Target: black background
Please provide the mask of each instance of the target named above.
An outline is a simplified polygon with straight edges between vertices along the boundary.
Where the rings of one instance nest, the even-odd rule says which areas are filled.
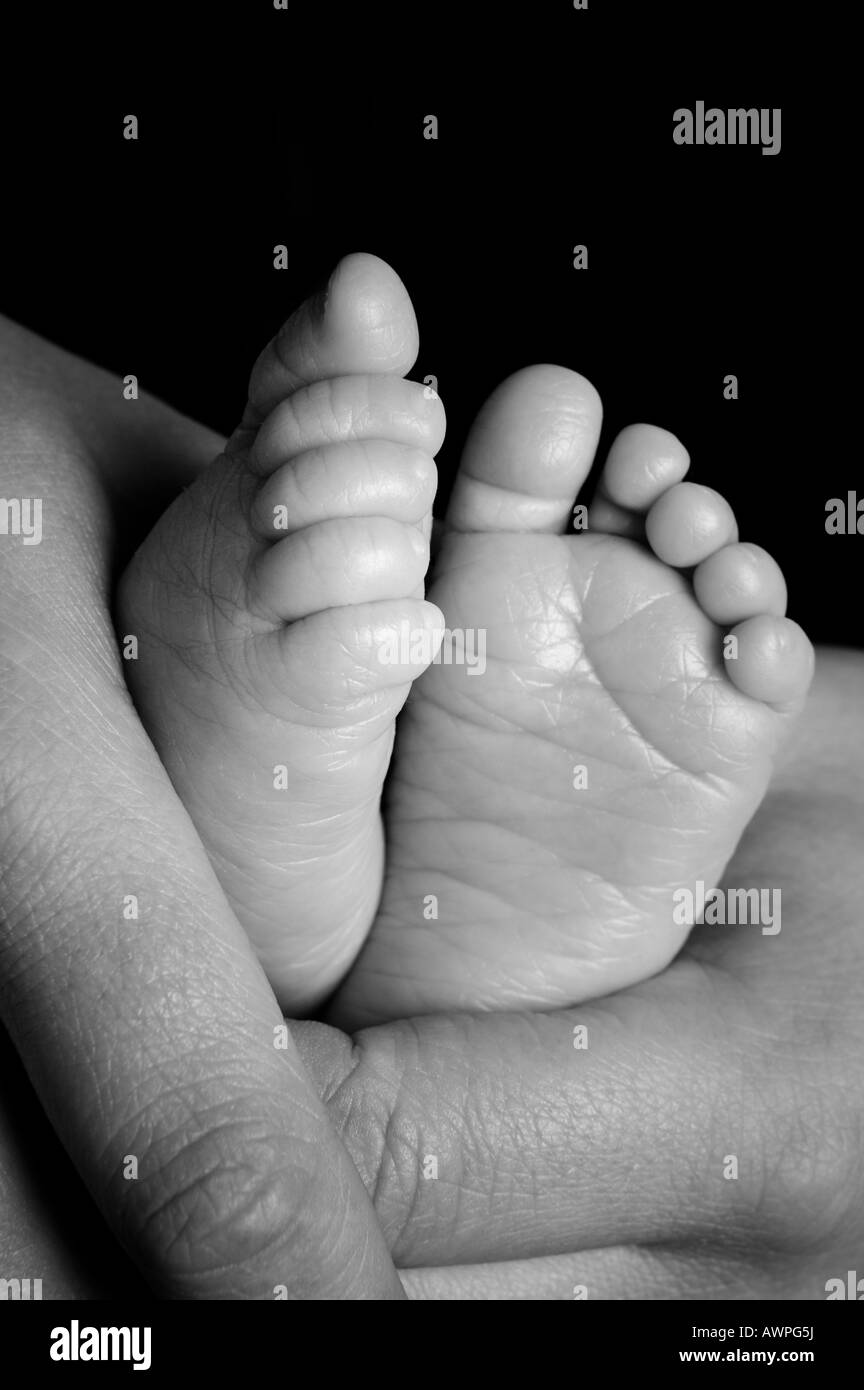
[[[726,492],[738,514],[741,535],[773,550],[790,580],[790,611],[818,641],[864,646],[857,582],[864,537],[825,534],[825,501],[864,484],[840,420],[854,378],[825,329],[825,306],[843,297],[842,199],[829,168],[834,138],[785,48],[796,22],[785,6],[620,5],[591,0],[585,12],[562,0],[527,6],[320,6],[293,4],[286,14],[258,1],[133,15],[110,54],[82,48],[82,65],[63,88],[31,86],[5,114],[7,181],[14,191],[4,223],[3,312],[122,375],[226,433],[239,419],[251,361],[285,316],[349,250],[371,250],[393,263],[412,293],[421,329],[421,353],[412,376],[436,375],[450,427],[439,461],[443,504],[471,416],[502,376],[533,361],[558,361],[589,375],[605,400],[602,454],[620,426],[642,419],[674,430],[691,450],[692,477]],[[672,142],[672,112],[701,100],[718,107],[782,107],[782,151],[774,157],[750,147],[679,147]],[[572,247],[587,244],[589,270],[572,269]],[[273,246],[288,245],[289,270],[273,269]],[[139,140],[123,139],[123,116],[138,116]],[[723,378],[738,376],[739,400],[723,400]],[[423,139],[423,117],[439,119],[439,140]]]

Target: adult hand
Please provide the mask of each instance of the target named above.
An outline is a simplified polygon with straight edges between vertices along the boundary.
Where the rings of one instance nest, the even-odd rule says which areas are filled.
[[[156,484],[177,482],[218,451],[221,441],[152,401],[125,403],[118,383],[8,323],[0,332],[0,494],[25,521],[20,534],[0,535],[0,735],[4,752],[0,792],[0,1014],[50,1120],[110,1225],[157,1291],[178,1298],[272,1298],[277,1287],[304,1298],[400,1298],[402,1291],[365,1192],[292,1046],[275,1047],[282,1021],[276,1002],[128,697],[110,616],[110,592],[121,537],[116,518]],[[41,1270],[8,1269],[9,1251],[21,1258],[28,1247],[26,1211],[9,1202],[2,1277],[41,1277]]]
[[[295,1024],[297,1041],[368,1188],[408,1293],[417,1298],[559,1298],[680,1299],[826,1298],[825,1283],[855,1268],[864,1277],[864,939],[861,904],[864,893],[864,658],[854,653],[821,653],[815,687],[797,738],[726,874],[727,886],[780,889],[782,912],[780,933],[764,936],[757,925],[702,927],[668,970],[645,983],[582,1007],[553,1013],[421,1018],[371,1029],[349,1043],[331,1028]],[[574,1029],[587,1029],[587,1048],[574,1048]],[[423,1175],[434,1158],[438,1180]]]

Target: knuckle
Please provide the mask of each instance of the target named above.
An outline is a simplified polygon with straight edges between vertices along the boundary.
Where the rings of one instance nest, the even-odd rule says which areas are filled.
[[[754,1193],[754,1223],[770,1247],[785,1253],[804,1253],[820,1247],[844,1230],[862,1206],[862,1177],[860,1157],[864,1135],[860,1095],[853,1098],[816,1076],[805,1083],[786,1081],[769,1124],[762,1117],[762,1132],[769,1135]]]
[[[376,1035],[359,1033],[351,1062],[343,1078],[327,1098],[327,1108],[332,1122],[346,1146],[376,1206],[394,1215],[397,1204],[388,1200],[389,1188],[394,1182],[402,1195],[410,1189],[417,1170],[418,1134],[402,1095],[403,1080],[410,1064],[404,1053],[407,1024],[400,1024],[392,1030],[393,1046],[385,1052],[378,1046]]]
[[[127,1185],[121,1235],[138,1251],[147,1272],[161,1288],[181,1297],[208,1297],[214,1290],[243,1293],[261,1284],[265,1267],[277,1265],[281,1251],[306,1246],[314,1171],[311,1152],[287,1163],[284,1139],[262,1132],[253,1135],[249,1121],[225,1120],[193,1140],[181,1139],[169,1157],[157,1161],[149,1174],[144,1163],[141,1180]]]
[[[328,1112],[367,1188],[379,1223],[395,1260],[420,1257],[427,1234],[440,1242],[443,1232],[455,1230],[459,1207],[461,1132],[450,1111],[441,1115],[433,1079],[425,1074],[423,1042],[410,1020],[390,1025],[386,1042],[378,1030],[357,1034],[352,1064],[343,1079],[327,1098]],[[449,1174],[448,1181],[425,1181],[424,1163],[435,1156],[441,1172]]]

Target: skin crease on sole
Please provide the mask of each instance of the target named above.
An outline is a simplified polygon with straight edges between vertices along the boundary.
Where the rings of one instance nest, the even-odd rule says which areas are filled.
[[[593,459],[602,416],[598,397],[586,379],[562,368],[540,366],[517,373],[494,392],[469,435],[430,589],[450,628],[485,629],[487,662],[483,676],[454,664],[434,664],[416,683],[402,718],[387,797],[388,861],[382,909],[360,959],[334,1002],[330,1020],[346,1028],[443,1009],[552,1008],[602,995],[658,972],[677,953],[689,929],[673,922],[673,894],[679,887],[714,887],[765,792],[774,760],[806,695],[813,669],[812,647],[799,627],[785,616],[786,588],[776,563],[758,546],[740,543],[732,510],[717,492],[685,480],[690,458],[676,437],[651,425],[631,425],[613,441],[584,533],[568,533],[575,500]]]

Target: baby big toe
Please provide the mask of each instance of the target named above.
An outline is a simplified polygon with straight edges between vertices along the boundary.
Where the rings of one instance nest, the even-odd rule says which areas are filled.
[[[587,380],[569,369],[542,365],[525,368],[505,380],[486,401],[469,433],[447,511],[447,527],[458,532],[562,532],[570,519],[574,501],[590,469],[600,431],[602,408],[597,391]]]
[[[304,302],[291,316],[259,356],[252,373],[249,390],[249,406],[244,424],[254,427],[290,392],[317,380],[356,373],[406,373],[416,358],[419,343],[416,320],[408,293],[395,271],[378,257],[359,252],[341,259],[323,292]]]

